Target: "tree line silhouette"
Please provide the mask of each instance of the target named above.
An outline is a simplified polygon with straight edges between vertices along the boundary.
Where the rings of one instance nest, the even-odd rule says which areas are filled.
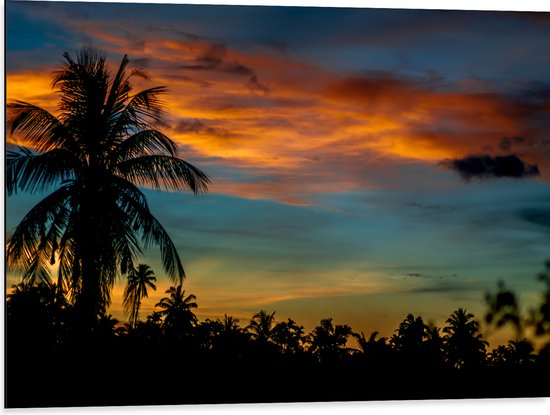
[[[547,285],[540,307],[533,309],[526,318],[516,313],[517,321],[511,318],[510,302],[517,304],[517,296],[500,284],[498,293],[487,295],[486,321],[497,328],[510,321],[518,329],[518,337],[490,350],[473,314],[462,308],[455,310],[441,327],[425,322],[421,316],[407,315],[390,337],[380,337],[378,333],[357,333],[348,325],[335,323],[332,318],[323,319],[309,333],[295,320],[277,321],[276,312],[258,311],[246,325],[226,314],[223,319],[199,319],[194,312],[198,306],[195,295],[186,293],[181,284],[169,288],[151,313],[141,318],[139,312],[140,299],[147,296],[146,286],[153,288],[154,274],[147,265],[140,264],[128,280],[124,300],[128,322],[119,322],[107,313],[100,314],[93,333],[81,334],[78,307],[61,294],[56,285],[38,281],[15,285],[7,297],[6,383],[8,407],[115,405],[357,400],[549,396],[550,374],[550,341],[535,351],[534,343],[519,334],[530,325],[543,340],[550,334],[549,302],[550,296],[550,263],[541,278]]]
[[[200,321],[195,314],[196,298],[183,290],[184,268],[172,239],[151,212],[140,186],[163,190],[190,190],[196,194],[206,192],[211,181],[207,174],[179,157],[177,144],[157,129],[162,123],[164,87],[153,87],[134,93],[131,82],[135,78],[149,79],[142,69],[129,70],[127,55],[113,73],[107,66],[104,53],[90,47],[77,52],[75,60],[66,53],[51,83],[60,96],[57,116],[31,103],[16,101],[7,104],[7,133],[23,138],[28,146],[6,152],[6,191],[9,196],[22,192],[50,192],[19,223],[6,243],[6,265],[21,276],[21,283],[13,287],[6,300],[5,400],[6,407],[28,407],[260,402],[547,396],[550,383],[550,347],[548,343],[535,354],[532,343],[521,336],[524,326],[534,327],[537,336],[550,334],[550,279],[547,272],[540,277],[548,286],[541,306],[524,318],[520,313],[516,296],[502,284],[497,293],[487,295],[487,322],[499,327],[511,323],[519,333],[516,339],[489,352],[474,316],[461,308],[452,313],[443,329],[424,322],[420,316],[408,315],[390,338],[354,332],[350,326],[324,319],[309,333],[294,320],[276,321],[275,312],[260,311],[243,327],[234,317]],[[141,302],[156,285],[153,270],[138,261],[144,250],[154,245],[160,248],[163,270],[174,283],[156,306],[157,310],[141,319]],[[129,322],[122,324],[107,313],[116,279],[126,280],[123,306]]]

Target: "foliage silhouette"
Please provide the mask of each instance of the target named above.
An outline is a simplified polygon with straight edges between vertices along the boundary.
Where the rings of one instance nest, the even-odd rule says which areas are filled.
[[[109,315],[102,314],[92,338],[84,344],[73,342],[69,324],[75,305],[64,301],[56,287],[41,283],[34,286],[21,284],[13,289],[7,300],[8,339],[7,346],[7,407],[167,404],[349,400],[549,396],[548,381],[550,374],[550,354],[544,347],[537,354],[528,339],[513,340],[488,352],[478,329],[479,325],[471,314],[461,308],[452,313],[443,329],[432,324],[426,325],[421,317],[408,314],[391,339],[379,337],[376,331],[367,338],[363,333],[357,334],[347,325],[335,325],[331,318],[325,319],[309,333],[292,319],[274,324],[274,313],[260,312],[251,317],[257,330],[239,326],[238,319],[225,315],[223,319],[199,321],[192,311],[197,307],[195,296],[186,294],[181,285],[169,288],[152,313],[142,321],[123,325]],[[172,372],[192,375],[164,383],[150,395],[135,387],[135,378],[156,378],[166,364]],[[42,386],[29,394],[28,378],[31,374]],[[119,380],[115,389],[102,387],[106,378],[114,376]],[[350,347],[351,338],[357,339],[358,349]],[[85,381],[92,386],[83,389],[76,386]],[[216,386],[204,388],[216,378]]]
[[[110,301],[110,292],[116,278],[127,273],[142,250],[154,244],[160,246],[164,270],[175,281],[181,281],[185,275],[181,260],[169,235],[150,211],[145,196],[137,186],[150,186],[156,189],[182,190],[189,189],[195,193],[206,192],[210,180],[205,173],[178,157],[177,145],[157,129],[163,114],[163,104],[160,97],[168,91],[161,85],[133,93],[131,82],[134,78],[148,79],[142,70],[128,70],[129,59],[125,55],[114,75],[107,68],[105,55],[96,49],[87,48],[77,51],[74,60],[67,52],[58,70],[54,72],[52,85],[59,95],[59,112],[57,116],[30,103],[15,101],[7,105],[8,132],[23,137],[29,147],[7,152],[6,169],[6,185],[9,196],[18,192],[52,192],[26,214],[7,242],[7,265],[21,271],[25,281],[50,281],[49,265],[58,261],[57,288],[69,291],[82,319],[80,327],[93,327],[99,314],[104,312]]]
[[[487,293],[485,299],[488,309],[485,317],[485,321],[490,324],[500,328],[508,323],[512,324],[516,330],[518,337],[528,327],[534,328],[536,336],[544,336],[550,334],[550,261],[545,261],[545,271],[538,274],[537,279],[546,285],[541,297],[540,304],[536,307],[529,310],[527,316],[522,316],[520,312],[518,296],[513,291],[506,289],[504,281],[499,281],[497,294]]]
[[[518,340],[510,340],[506,346],[500,345],[490,354],[490,360],[493,365],[505,367],[513,367],[530,366],[534,364],[537,357],[534,353],[534,347],[526,338]]]
[[[518,302],[515,293],[507,289],[503,281],[499,281],[498,286],[498,290],[497,294],[487,293],[485,299],[488,309],[485,315],[485,321],[490,325],[495,325],[498,329],[508,324],[512,325],[518,333],[522,331]]]
[[[260,342],[265,343],[271,340],[272,332],[273,325],[275,320],[274,318],[275,312],[268,314],[266,311],[262,310],[254,315],[251,320],[247,328],[251,333],[253,338]]]
[[[155,306],[161,308],[160,315],[164,316],[163,323],[163,328],[166,334],[175,338],[181,339],[190,335],[198,320],[192,309],[197,308],[196,297],[192,294],[186,296],[181,284],[175,287],[171,287],[164,293],[169,294],[168,297],[163,297]]]
[[[334,361],[350,352],[350,348],[347,347],[348,338],[353,334],[351,327],[347,325],[334,325],[332,318],[320,320],[320,325],[314,328],[308,341],[310,345],[308,351],[314,355],[320,362]]]
[[[274,343],[279,346],[283,353],[288,354],[297,354],[303,352],[306,341],[306,338],[303,326],[296,324],[296,322],[289,318],[286,322],[280,322],[276,324],[271,332],[271,337]]]
[[[464,367],[481,364],[485,355],[485,350],[488,343],[482,339],[483,335],[479,333],[479,323],[474,319],[474,315],[461,308],[453,312],[447,321],[448,325],[442,330],[445,334],[444,341],[448,360],[454,367]]]
[[[415,318],[413,314],[408,314],[397,330],[390,340],[391,343],[395,349],[407,355],[417,355],[421,353],[423,349],[423,343],[427,336],[427,327],[420,316]]]
[[[156,278],[151,268],[145,264],[139,264],[137,268],[132,267],[128,275],[127,285],[124,292],[123,303],[124,311],[129,317],[130,324],[135,327],[139,318],[139,311],[141,304],[141,299],[148,297],[147,287],[156,290],[156,287],[153,282]]]

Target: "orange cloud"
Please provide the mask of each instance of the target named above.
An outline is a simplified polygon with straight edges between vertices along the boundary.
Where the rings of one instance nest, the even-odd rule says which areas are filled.
[[[183,157],[210,159],[221,165],[236,167],[249,174],[268,173],[279,178],[258,183],[242,177],[237,181],[219,177],[212,190],[245,197],[272,198],[288,203],[307,204],[308,200],[298,194],[332,191],[346,191],[379,185],[384,181],[369,179],[365,173],[365,166],[376,166],[376,174],[388,174],[388,165],[406,164],[412,161],[433,165],[443,159],[490,151],[501,151],[500,144],[504,137],[527,136],[538,143],[542,133],[532,120],[535,110],[488,90],[462,92],[457,85],[438,85],[439,80],[410,79],[391,74],[370,73],[360,77],[344,77],[321,68],[260,49],[241,51],[202,39],[179,40],[160,37],[159,33],[148,36],[147,41],[139,42],[129,36],[108,34],[92,22],[87,31],[107,45],[110,52],[127,53],[139,62],[147,62],[153,83],[168,86],[171,93],[167,96],[168,134],[184,148]],[[8,99],[19,98],[52,106],[48,75],[28,72],[9,74],[8,79]],[[536,145],[519,148],[527,162],[540,165],[543,178],[548,179],[548,146],[542,151]],[[548,112],[547,107],[535,109]]]

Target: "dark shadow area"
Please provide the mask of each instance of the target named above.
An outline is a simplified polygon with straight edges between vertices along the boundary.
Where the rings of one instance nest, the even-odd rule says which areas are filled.
[[[143,405],[387,400],[538,397],[550,396],[550,345],[536,353],[528,339],[515,340],[489,351],[479,331],[479,323],[465,309],[458,309],[451,315],[442,329],[425,323],[420,316],[408,315],[390,338],[353,332],[350,326],[336,324],[330,319],[325,319],[309,333],[292,320],[276,322],[274,313],[260,312],[252,317],[249,325],[242,327],[236,319],[227,316],[223,319],[199,321],[193,313],[194,296],[186,295],[180,286],[171,288],[152,314],[134,324],[121,324],[108,315],[99,316],[91,332],[84,333],[74,328],[75,309],[56,293],[55,286],[38,285],[32,286],[18,285],[7,298],[6,403],[7,408]],[[353,336],[357,341],[358,347],[348,347]]]

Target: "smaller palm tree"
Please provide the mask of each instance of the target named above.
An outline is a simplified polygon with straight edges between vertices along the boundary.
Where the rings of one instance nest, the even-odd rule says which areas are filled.
[[[241,329],[238,324],[239,323],[239,319],[233,317],[226,314],[224,314],[224,318],[222,322],[223,326],[222,332],[230,332],[241,331]]]
[[[533,354],[534,349],[533,345],[526,339],[524,338],[522,339],[512,340],[508,341],[508,361],[512,364],[518,366],[524,365],[527,366],[533,364],[536,358],[536,354]]]
[[[304,351],[303,346],[306,340],[303,326],[296,324],[290,317],[287,322],[281,322],[275,325],[272,331],[272,339],[281,349],[283,353],[294,354]]]
[[[310,334],[309,344],[310,342],[309,352],[316,356],[319,361],[329,361],[347,355],[352,350],[346,346],[348,338],[353,332],[350,326],[346,325],[334,325],[332,317],[331,318],[321,320],[320,325],[314,328],[314,329]]]
[[[163,326],[166,331],[177,336],[189,334],[190,330],[195,326],[198,320],[192,309],[197,308],[196,296],[192,294],[186,296],[181,284],[175,287],[170,287],[165,293],[169,295],[163,298],[154,306],[161,308],[160,314],[164,317]]]
[[[261,342],[266,342],[271,339],[275,312],[268,314],[266,311],[262,310],[260,312],[254,315],[247,328],[251,333],[253,338]]]
[[[124,294],[123,305],[125,313],[129,316],[129,321],[132,327],[135,327],[139,318],[139,311],[141,304],[141,300],[148,297],[148,287],[156,291],[156,285],[152,282],[157,281],[153,271],[147,264],[139,264],[137,268],[132,268],[128,275],[128,279]]]
[[[351,335],[356,338],[361,351],[365,356],[370,356],[378,352],[382,352],[390,347],[388,344],[388,338],[384,337],[377,338],[380,332],[377,331],[373,331],[367,340],[363,332],[359,333],[353,332]]]
[[[423,351],[424,345],[424,341],[427,336],[427,327],[420,316],[416,317],[412,314],[408,314],[390,340],[390,342],[396,351],[409,355],[417,355]]]

